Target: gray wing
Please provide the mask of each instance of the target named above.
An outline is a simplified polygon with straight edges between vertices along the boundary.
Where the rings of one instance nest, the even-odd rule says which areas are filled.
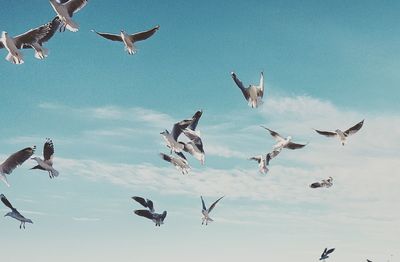
[[[286,148],[294,150],[297,149],[303,148],[303,147],[307,145],[305,144],[301,144],[290,142],[286,145]]]
[[[330,254],[331,253],[335,250],[335,248],[331,248],[333,249],[330,249],[326,251],[326,255]]]
[[[358,123],[344,132],[345,135],[348,136],[354,134],[359,131],[362,128],[364,121],[363,119],[362,121]]]
[[[202,208],[205,212],[207,209],[205,203],[201,195],[202,207]]]
[[[5,196],[2,194],[0,196],[1,200],[4,204],[5,205],[10,208],[10,209],[15,210],[15,209]]]
[[[196,146],[201,152],[204,152],[203,144],[201,139],[200,136],[193,131],[190,131],[193,129],[188,129],[189,127],[187,129],[183,130],[183,132]]]
[[[4,48],[4,46],[2,42],[0,40],[0,49]]]
[[[326,247],[321,255],[321,258],[325,256],[326,254],[327,249]]]
[[[249,95],[247,89],[240,80],[239,80],[234,72],[231,72],[231,75],[233,79],[236,84],[241,90],[246,100],[250,99],[249,98]]]
[[[103,37],[104,38],[114,41],[118,41],[121,42],[123,41],[120,35],[113,34],[107,33],[101,33],[94,30],[90,30],[93,32],[94,32],[99,35]]]
[[[62,4],[67,8],[68,14],[69,12],[70,17],[72,17],[74,13],[78,12],[80,10],[84,7],[85,7],[88,1],[89,0],[70,0]]]
[[[333,137],[337,135],[337,134],[336,132],[326,131],[325,131],[314,129],[318,134],[323,135],[327,137]]]
[[[213,210],[215,206],[224,196],[221,197],[212,204],[208,210],[208,214],[209,213]]]
[[[157,26],[149,30],[141,32],[136,33],[129,36],[132,42],[142,41],[143,40],[147,39],[153,35],[160,27],[158,24]]]
[[[185,160],[187,160],[187,159],[183,153],[181,152],[175,152],[175,154],[179,156],[181,158]]]
[[[139,203],[143,206],[147,208],[148,206],[147,207],[147,202],[144,198],[136,196],[135,196],[133,197],[132,198],[132,199]]]
[[[253,156],[255,157],[250,157],[249,160],[254,160],[258,162],[259,164],[261,162],[262,156]]]
[[[273,150],[273,151],[267,154],[266,157],[266,165],[268,166],[271,159],[275,158],[281,151],[282,150]]]
[[[54,154],[54,145],[51,139],[47,138],[45,143],[44,145],[43,152],[44,160],[51,160]]]
[[[316,182],[314,183],[313,183],[309,186],[312,188],[318,188],[322,186],[320,182]]]
[[[152,212],[156,211],[154,209],[154,205],[152,201],[148,199],[146,199],[147,206],[151,212]]]
[[[167,215],[167,211],[164,211],[161,216],[161,221],[164,221]]]
[[[198,122],[203,113],[201,109],[200,111],[198,111],[193,115],[191,124],[186,128],[193,130],[193,132],[196,128],[198,124]]]
[[[274,131],[269,129],[269,128],[262,126],[261,127],[269,131],[270,135],[276,139],[276,140],[281,141],[285,140],[280,134]]]
[[[36,147],[37,146],[32,146],[34,147],[28,147],[21,150],[13,154],[9,157],[1,164],[0,168],[4,174],[10,174],[16,167],[20,165],[28,159],[34,154]]]
[[[30,48],[30,44],[37,43],[41,44],[47,41],[54,35],[58,28],[60,24],[60,21],[58,17],[56,17],[50,22],[39,27],[38,28],[32,29],[22,34],[15,37],[14,36],[14,41],[17,48],[21,48],[26,47]]]
[[[135,210],[134,212],[135,214],[140,216],[145,217],[152,220],[154,218],[152,213],[148,210]]]
[[[159,154],[162,159],[168,162],[171,162],[172,161],[172,157],[166,154],[162,153]]]
[[[186,128],[191,124],[192,120],[193,119],[186,119],[174,124],[173,128],[171,132],[172,137],[177,141],[177,140],[179,136],[185,128]]]

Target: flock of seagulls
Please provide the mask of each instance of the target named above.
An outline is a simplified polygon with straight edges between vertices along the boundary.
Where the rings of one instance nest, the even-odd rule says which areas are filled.
[[[13,37],[9,36],[7,32],[3,31],[0,40],[0,49],[5,48],[8,52],[6,60],[15,64],[23,64],[24,60],[21,49],[34,49],[34,58],[41,59],[48,57],[48,51],[43,45],[51,39],[57,31],[62,32],[66,30],[76,33],[79,29],[79,24],[72,20],[72,16],[87,5],[88,0],[48,0],[57,15],[50,22]],[[165,130],[160,133],[170,154],[160,153],[160,157],[171,164],[183,174],[188,174],[191,169],[186,154],[190,155],[203,165],[205,164],[205,152],[201,134],[197,127],[203,111],[199,110],[191,118],[182,120],[174,124],[171,131]],[[50,178],[58,177],[59,173],[53,166],[54,145],[52,140],[47,137],[43,149],[43,158],[34,155],[37,146],[27,147],[9,156],[0,166],[0,179],[9,187],[7,176],[11,174],[14,169],[21,165],[30,158],[38,163],[31,170],[47,171]],[[248,158],[259,163],[259,173],[268,174],[270,161],[279,155],[283,149],[294,150],[304,148],[307,144],[293,142],[291,136],[285,137],[267,127],[261,126],[276,140],[276,144],[272,146],[272,151]],[[123,43],[125,49],[130,56],[138,52],[135,43],[148,39],[159,30],[160,26],[158,25],[148,30],[131,34],[121,30],[119,34],[103,33],[93,30],[91,31],[106,39]],[[231,72],[231,76],[234,82],[241,91],[249,106],[256,108],[263,104],[263,99],[265,90],[264,83],[264,75],[261,71],[258,85],[251,85],[247,87],[240,81],[235,72]],[[153,221],[156,226],[161,226],[166,218],[167,210],[160,213],[155,212],[153,201],[137,196],[131,198],[147,209],[134,210],[135,214]],[[357,133],[363,126],[364,120],[344,131],[337,129],[333,131],[325,131],[314,129],[318,134],[328,137],[337,137],[343,146],[350,135]],[[5,215],[20,221],[20,228],[25,228],[25,223],[34,223],[29,219],[25,218],[9,201],[5,196],[0,194],[1,202],[12,211]],[[219,197],[208,209],[201,195],[202,210],[202,225],[215,221],[210,217],[210,213],[224,196]],[[333,177],[312,183],[309,188],[328,188],[332,186]],[[319,259],[325,261],[334,250],[325,248]]]
[[[24,64],[24,57],[20,50],[23,49],[34,49],[35,53],[34,56],[38,59],[45,59],[48,55],[48,50],[42,46],[43,44],[51,39],[56,34],[57,30],[62,31],[68,30],[72,32],[77,32],[79,29],[79,25],[72,19],[73,15],[79,11],[87,5],[88,0],[49,0],[51,6],[57,15],[48,23],[28,31],[18,36],[12,37],[5,31],[2,32],[0,39],[0,49],[4,48],[9,52],[5,58],[8,61],[14,64]],[[159,28],[158,24],[157,26],[149,30],[132,34],[130,35],[122,30],[119,35],[107,33],[100,33],[92,29],[92,31],[109,40],[123,42],[125,46],[125,50],[131,55],[136,53],[137,49],[134,44],[139,41],[145,40],[152,36]]]

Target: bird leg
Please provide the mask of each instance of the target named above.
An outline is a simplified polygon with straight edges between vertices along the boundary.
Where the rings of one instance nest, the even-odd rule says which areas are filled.
[[[25,222],[23,222],[23,227],[25,230]]]
[[[19,227],[21,230],[22,224],[23,222],[22,221]]]
[[[52,172],[48,171],[50,179],[52,179],[53,178],[51,173]]]

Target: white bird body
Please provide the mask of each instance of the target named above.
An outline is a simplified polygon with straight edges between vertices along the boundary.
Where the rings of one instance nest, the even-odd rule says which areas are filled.
[[[31,158],[36,161],[40,167],[41,167],[45,170],[49,172],[49,176],[52,178],[53,177],[57,177],[59,174],[59,172],[52,167],[52,162],[50,161],[44,161],[38,157]]]
[[[128,54],[132,55],[136,53],[136,49],[129,35],[127,34],[123,31],[121,31],[120,35],[125,46],[125,50],[129,53]]]
[[[202,225],[208,225],[208,222],[213,222],[214,220],[210,218],[209,213],[213,210],[216,205],[224,196],[223,196],[218,199],[208,208],[206,206],[204,200],[201,195],[202,207],[202,215],[203,213],[202,221]]]
[[[205,156],[204,152],[203,152],[191,141],[189,141],[189,142],[185,144],[184,149],[186,151],[192,155],[203,165],[204,165],[205,160]]]
[[[16,46],[14,41],[13,38],[9,37],[8,33],[4,31],[3,30],[0,40],[1,41],[8,52],[8,53],[5,59],[10,62],[16,64],[23,64],[24,62],[22,53],[20,52]]]
[[[172,134],[166,130],[163,132],[161,132],[161,134],[166,143],[168,148],[169,148],[173,151],[177,153],[182,152],[183,148],[184,150],[184,145],[176,141]]]
[[[79,29],[79,25],[74,22],[69,14],[67,9],[66,9],[65,5],[60,3],[55,0],[50,0],[50,3],[57,15],[63,23],[68,30],[72,32],[77,32]]]

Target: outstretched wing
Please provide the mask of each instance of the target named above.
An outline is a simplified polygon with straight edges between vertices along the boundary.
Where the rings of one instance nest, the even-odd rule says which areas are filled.
[[[37,43],[42,44],[42,43],[47,41],[54,35],[58,28],[60,24],[60,19],[56,16],[52,21],[37,28],[33,29],[30,30],[22,34],[15,37],[14,36],[14,41],[17,48],[23,48],[25,47],[30,48],[31,44]]]
[[[286,148],[291,149],[293,150],[302,148],[306,146],[306,144],[301,144],[290,142],[286,145]]]
[[[209,213],[213,210],[215,206],[224,196],[221,197],[217,200],[209,207],[208,212]]]
[[[162,159],[168,162],[171,162],[172,161],[172,157],[166,154],[162,153],[159,154]]]
[[[113,34],[107,33],[101,33],[96,31],[92,29],[91,31],[109,40],[122,42],[123,41],[120,35]]]
[[[333,137],[337,135],[337,134],[336,132],[326,131],[325,131],[314,129],[318,134],[323,135],[327,137]]]
[[[199,111],[198,111],[193,115],[191,124],[187,127],[189,129],[194,131],[196,128],[198,124],[198,122],[200,118],[202,115],[202,110],[201,110]]]
[[[259,164],[262,158],[262,156],[253,156],[255,157],[250,157],[249,160],[254,160],[258,162]]]
[[[133,212],[137,215],[147,218],[152,220],[154,218],[152,213],[148,210],[136,210]]]
[[[261,97],[263,97],[264,91],[264,77],[263,72],[261,72],[260,81],[259,85],[257,89],[258,90],[257,95]]]
[[[335,250],[335,248],[331,248],[333,249],[330,249],[326,251],[326,255],[330,254],[331,253]]]
[[[43,152],[43,156],[45,161],[51,160],[54,154],[54,145],[52,140],[48,138],[47,138],[45,143],[44,145]]]
[[[4,161],[0,166],[0,170],[2,170],[2,172],[6,174],[10,174],[16,167],[20,165],[28,159],[34,154],[36,147],[37,146],[32,146],[34,147],[28,147],[21,150],[13,154]]]
[[[156,31],[161,27],[158,25],[153,28],[149,30],[141,32],[136,33],[129,36],[129,37],[133,43],[134,42],[141,41],[147,39],[152,36],[152,35],[156,33]]]
[[[0,40],[0,49],[4,48],[4,46],[2,42]]]
[[[193,119],[186,119],[179,122],[175,123],[171,132],[172,137],[177,141],[177,140],[179,136],[185,128],[186,128],[191,124],[192,120]]]
[[[237,77],[235,73],[233,72],[231,72],[231,75],[234,81],[238,87],[239,87],[243,94],[246,100],[250,99],[249,98],[249,94],[246,87],[243,84]]]
[[[285,139],[278,133],[274,131],[269,129],[269,128],[262,126],[261,127],[269,131],[270,135],[278,141],[278,142],[285,141]]]
[[[83,8],[88,2],[88,0],[70,0],[66,2],[65,1],[64,5],[66,8],[71,18],[73,15],[73,14],[77,12]]]
[[[202,206],[202,210],[206,211],[207,209],[204,201],[201,195]]]
[[[1,200],[4,204],[5,205],[10,208],[10,209],[15,210],[15,209],[5,196],[2,194],[0,196]]]
[[[164,221],[167,215],[167,211],[164,211],[161,216],[161,221]]]
[[[358,123],[344,132],[345,135],[348,136],[354,134],[359,131],[362,128],[364,121],[363,119],[362,121]]]

